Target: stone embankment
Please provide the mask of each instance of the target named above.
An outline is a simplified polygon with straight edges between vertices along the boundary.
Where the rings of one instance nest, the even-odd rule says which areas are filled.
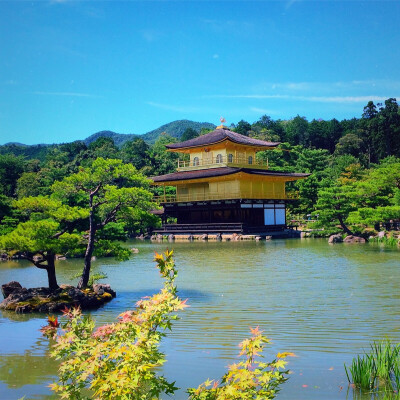
[[[1,286],[4,299],[0,304],[0,309],[12,311],[19,313],[29,313],[33,312],[46,313],[61,312],[65,307],[80,306],[82,310],[98,308],[116,296],[116,292],[112,290],[108,284],[94,284],[92,288],[85,289],[81,290],[69,285],[61,285],[60,288],[52,291],[48,288],[43,287],[37,288],[23,288],[19,282],[13,281]]]
[[[283,238],[300,237],[300,231],[293,231],[288,229],[288,230],[276,232],[267,235],[265,234],[245,234],[230,233],[228,234],[220,233],[206,234],[208,233],[194,234],[156,234],[149,236],[145,236],[143,235],[136,237],[137,239],[144,240],[150,239],[152,241],[170,241],[168,242],[177,241],[234,241],[253,240],[257,241],[266,240],[270,240],[273,238]]]

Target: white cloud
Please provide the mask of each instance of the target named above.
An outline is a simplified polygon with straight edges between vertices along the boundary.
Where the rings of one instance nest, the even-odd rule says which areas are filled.
[[[344,91],[351,92],[356,91],[360,94],[364,95],[369,92],[381,92],[378,94],[386,93],[389,91],[400,91],[400,81],[393,80],[371,79],[369,80],[357,80],[347,81],[325,82],[309,82],[305,81],[297,82],[263,82],[257,85],[254,85],[251,89],[252,92],[261,92],[268,93],[278,91],[286,93],[301,92],[316,93],[328,95],[342,95]]]
[[[283,99],[301,101],[317,102],[332,103],[364,103],[370,101],[376,101],[378,102],[383,101],[391,97],[400,98],[400,96],[394,96],[390,95],[386,96],[378,96],[374,95],[366,96],[308,96],[286,95],[275,95],[253,94],[243,94],[241,95],[216,95],[206,96],[211,98],[242,99]]]
[[[298,100],[301,100],[317,102],[338,103],[364,103],[370,101],[383,101],[393,96],[378,96],[372,95],[370,96],[338,96],[334,97],[324,96],[314,96],[306,97],[298,96]]]

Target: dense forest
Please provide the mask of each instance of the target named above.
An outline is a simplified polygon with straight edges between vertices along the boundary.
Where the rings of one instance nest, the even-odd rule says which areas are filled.
[[[400,218],[400,111],[396,99],[390,98],[382,104],[375,104],[371,101],[360,111],[361,117],[348,120],[309,120],[299,115],[289,120],[274,120],[266,115],[252,123],[242,120],[230,126],[232,130],[247,136],[282,143],[276,150],[261,152],[257,156],[268,161],[269,168],[289,171],[306,172],[311,174],[309,178],[291,184],[301,197],[289,205],[289,220],[313,220],[313,229],[324,229],[325,234],[342,231],[348,234],[356,232],[364,234],[385,228],[395,227]],[[176,169],[178,154],[166,152],[164,145],[175,141],[186,140],[212,131],[213,125],[198,124],[197,128],[181,126],[174,134],[155,131],[150,135],[153,143],[146,142],[142,137],[132,136],[131,140],[115,142],[112,134],[98,134],[90,140],[47,146],[41,145],[33,146],[40,156],[33,158],[22,151],[20,145],[12,144],[0,148],[0,236],[12,231],[21,223],[27,222],[32,216],[32,209],[29,214],[20,203],[23,199],[42,196],[53,199],[56,195],[57,182],[64,182],[70,177],[91,169],[96,159],[109,160],[120,160],[124,164],[131,164],[140,174],[147,177],[171,172]],[[114,231],[108,227],[108,235],[118,238],[145,231],[159,223],[157,218],[143,211],[136,214],[137,219],[115,215],[112,222]],[[148,191],[156,193],[158,188],[146,187]],[[80,205],[75,198],[68,206]],[[124,187],[121,178],[117,186]],[[107,240],[105,232],[102,239]]]

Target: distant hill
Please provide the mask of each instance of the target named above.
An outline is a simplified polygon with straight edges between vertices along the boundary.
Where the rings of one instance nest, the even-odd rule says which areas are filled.
[[[156,141],[160,134],[164,132],[171,136],[179,139],[187,128],[191,128],[199,132],[202,128],[211,129],[215,129],[216,125],[206,122],[196,122],[188,120],[177,120],[164,125],[156,129],[139,136],[148,143],[152,144]]]
[[[175,138],[179,139],[187,128],[191,128],[199,132],[202,128],[213,129],[217,126],[213,124],[205,122],[198,122],[187,120],[177,120],[163,125],[156,129],[141,135],[131,134],[123,134],[110,131],[101,131],[93,134],[82,140],[88,145],[101,137],[109,137],[113,139],[115,144],[119,147],[123,145],[126,141],[133,140],[137,138],[141,138],[149,144],[153,144],[163,132]],[[10,153],[18,156],[22,156],[28,159],[35,159],[44,160],[48,150],[57,146],[57,144],[47,144],[27,145],[20,143],[10,142],[4,145],[0,145],[0,154],[6,154]]]
[[[8,142],[3,145],[5,146],[25,146],[25,147],[29,145],[22,144],[24,143],[14,142]]]
[[[95,141],[100,137],[109,137],[113,139],[115,144],[119,147],[123,145],[126,141],[133,140],[139,137],[149,144],[153,144],[161,134],[165,132],[167,134],[178,139],[179,139],[187,128],[191,128],[199,132],[203,128],[214,129],[216,125],[205,122],[198,122],[187,120],[177,120],[163,125],[156,129],[141,135],[131,134],[122,134],[111,131],[100,131],[84,139],[85,144],[87,145]]]
[[[142,137],[142,135],[128,134],[124,134],[116,133],[112,131],[101,131],[91,135],[85,139],[83,140],[86,145],[88,145],[96,140],[101,137],[107,137],[112,138],[116,146],[120,147],[125,142],[130,140],[134,140],[135,138]]]
[[[48,151],[53,148],[57,146],[53,144],[51,145],[44,144],[34,145],[28,145],[17,143],[7,143],[7,144],[0,146],[0,154],[13,154],[16,156],[21,156],[27,159],[38,159],[42,161],[44,160]]]

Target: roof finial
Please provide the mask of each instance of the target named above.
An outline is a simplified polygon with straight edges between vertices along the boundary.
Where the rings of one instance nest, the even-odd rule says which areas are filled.
[[[220,119],[221,125],[217,126],[216,130],[217,129],[224,129],[224,125],[223,125],[226,120],[225,118],[221,116]]]

